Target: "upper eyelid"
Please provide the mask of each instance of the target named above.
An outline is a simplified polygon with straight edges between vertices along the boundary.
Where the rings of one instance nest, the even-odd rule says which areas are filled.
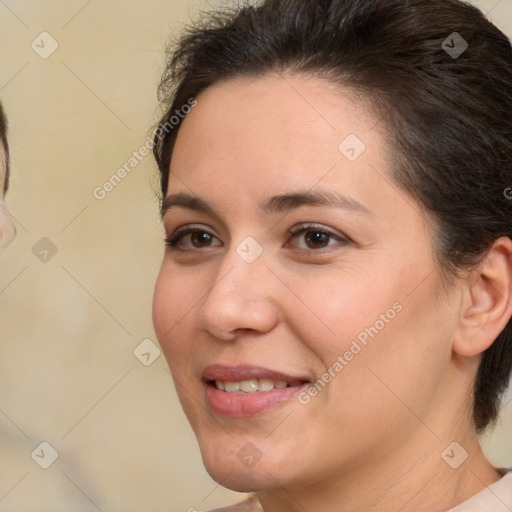
[[[203,229],[206,231],[212,231],[212,230],[216,231],[215,229],[208,225],[196,222],[192,222],[188,223],[182,224],[176,227],[168,230],[164,223],[164,228],[166,232],[173,234],[179,231],[189,229],[196,229],[200,230]]]
[[[316,230],[327,234],[335,238],[344,238],[348,239],[349,237],[342,233],[338,233],[331,228],[326,227],[320,224],[310,223],[303,223],[305,224],[300,224],[286,231],[295,236],[303,232],[308,231],[312,231]]]
[[[165,232],[170,234],[171,236],[177,232],[182,230],[191,229],[197,229],[199,230],[203,229],[210,232],[213,231],[217,232],[219,231],[207,224],[204,224],[200,222],[191,222],[183,224],[178,224],[178,226],[168,230],[168,224],[171,224],[170,221],[167,225],[164,221],[163,227],[164,225]]]
[[[170,239],[175,238],[179,236],[183,237],[188,235],[196,231],[205,232],[214,237],[220,239],[215,233],[212,233],[213,230],[210,228],[206,228],[202,226],[194,224],[188,224],[177,227],[175,230],[171,230],[169,235],[166,235],[166,239]]]

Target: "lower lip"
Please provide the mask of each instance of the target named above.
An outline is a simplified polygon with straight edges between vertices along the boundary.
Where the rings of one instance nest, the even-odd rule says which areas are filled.
[[[306,386],[305,385],[276,389],[269,391],[246,393],[231,393],[218,389],[211,383],[206,383],[206,399],[209,406],[214,413],[220,416],[238,417],[239,418],[252,416],[266,411],[275,407],[284,402],[288,401]]]

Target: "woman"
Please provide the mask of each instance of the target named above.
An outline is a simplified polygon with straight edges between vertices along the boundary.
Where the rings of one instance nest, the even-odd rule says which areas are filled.
[[[8,189],[9,177],[9,153],[7,141],[7,124],[1,103],[0,105],[0,249],[4,248],[11,242],[15,235],[15,229],[5,206],[5,195]]]
[[[475,8],[456,0],[268,0],[256,7],[246,6],[230,14],[213,14],[183,37],[170,58],[161,86],[165,111],[154,141],[163,195],[162,211],[167,247],[154,294],[154,324],[186,414],[197,437],[206,469],[216,481],[232,490],[255,493],[245,503],[221,510],[307,511],[510,511],[512,506],[512,474],[489,464],[475,436],[495,421],[512,366],[512,201],[506,191],[512,184],[512,51],[509,40]]]

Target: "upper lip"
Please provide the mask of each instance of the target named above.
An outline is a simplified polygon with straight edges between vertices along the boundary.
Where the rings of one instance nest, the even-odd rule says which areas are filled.
[[[302,384],[310,380],[302,376],[294,376],[286,374],[273,370],[267,368],[249,365],[234,365],[212,364],[204,368],[201,375],[204,381],[210,381],[219,380],[227,382],[233,382],[257,379],[268,379],[276,381],[285,381],[290,384]]]

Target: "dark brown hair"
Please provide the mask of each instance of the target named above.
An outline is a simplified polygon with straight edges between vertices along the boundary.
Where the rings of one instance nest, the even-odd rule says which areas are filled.
[[[5,157],[5,174],[3,186],[3,193],[7,192],[9,180],[9,153],[7,141],[7,124],[1,103],[0,105],[0,141]]]
[[[317,75],[361,93],[385,120],[393,162],[392,173],[397,183],[417,200],[435,220],[435,242],[439,266],[445,274],[455,277],[460,269],[467,269],[479,261],[497,238],[504,236],[512,238],[512,201],[503,193],[512,183],[512,50],[509,39],[476,8],[459,0],[265,0],[260,3],[209,14],[195,26],[188,28],[177,44],[170,46],[168,63],[159,88],[164,113],[158,127],[165,126],[176,111],[211,85],[223,79],[286,71]],[[496,419],[501,396],[507,388],[512,364],[512,326],[510,322],[483,356],[474,385],[473,419],[477,430],[481,431]],[[166,196],[172,152],[181,121],[161,138],[155,136],[154,152],[161,174],[161,191]]]

